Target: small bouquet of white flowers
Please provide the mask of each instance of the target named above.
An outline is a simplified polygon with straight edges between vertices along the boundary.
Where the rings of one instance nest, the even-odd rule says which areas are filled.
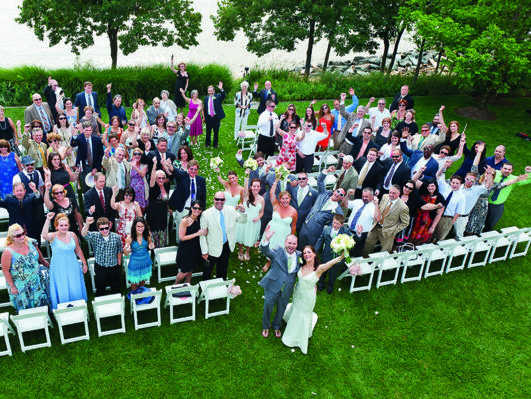
[[[283,165],[277,167],[275,173],[276,179],[277,177],[280,181],[284,181],[287,179],[291,172]]]
[[[352,262],[348,252],[354,247],[355,243],[353,238],[346,234],[339,234],[332,240],[330,245],[333,251],[338,254],[343,253],[345,257],[345,261],[348,263]]]
[[[244,167],[244,168],[253,170],[253,171],[257,169],[258,168],[258,164],[256,160],[252,158],[250,158],[245,161],[243,165]]]
[[[234,281],[231,281],[231,282],[227,288],[227,292],[231,299],[233,299],[242,294],[242,291],[239,285],[234,285]]]
[[[219,157],[215,157],[210,159],[210,167],[215,170],[220,168],[224,161]]]
[[[362,270],[360,266],[357,264],[353,264],[349,269],[349,273],[353,276],[360,275],[362,274]]]

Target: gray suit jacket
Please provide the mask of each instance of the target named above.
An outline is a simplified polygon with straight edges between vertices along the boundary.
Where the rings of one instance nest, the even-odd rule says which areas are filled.
[[[167,150],[178,157],[178,151],[182,144],[182,142],[186,140],[189,135],[190,129],[189,127],[175,132],[171,141],[171,146],[169,146]],[[170,136],[166,132],[161,136],[167,139],[169,144],[169,138]]]
[[[300,267],[301,252],[297,251],[296,250],[297,262],[294,272],[288,274],[288,257],[284,248],[285,247],[278,247],[274,249],[269,249],[269,243],[266,245],[260,245],[260,249],[263,255],[267,257],[272,261],[270,270],[258,284],[266,290],[276,293],[283,289],[287,292],[291,292],[293,289],[298,271]]]
[[[24,113],[24,120],[26,124],[30,123],[34,120],[38,120],[42,122],[44,128],[45,124],[42,120],[42,117],[34,103],[31,106],[27,107]],[[51,131],[55,123],[49,105],[43,101],[42,105],[49,119],[50,129]],[[42,129],[45,130],[47,129]]]
[[[356,112],[348,113],[346,112],[344,104],[340,104],[340,114],[347,120],[343,127],[337,138],[338,138],[339,150],[345,154],[349,154],[353,145],[346,143],[345,138],[347,137],[348,131],[353,125],[357,118]],[[358,127],[356,135],[361,135],[361,132],[367,127],[371,127],[371,123],[369,119],[363,119],[361,126]],[[337,144],[335,144],[335,148],[337,149]]]
[[[336,189],[341,188],[345,189],[345,193],[347,193],[349,189],[351,189],[355,190],[357,186],[358,180],[359,177],[357,172],[353,166],[351,166],[346,172],[344,177],[340,184],[336,184]],[[343,172],[339,170],[339,176],[337,181],[339,182],[340,177]]]

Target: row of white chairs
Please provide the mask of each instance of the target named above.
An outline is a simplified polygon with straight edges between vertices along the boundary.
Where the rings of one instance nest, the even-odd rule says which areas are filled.
[[[441,241],[436,244],[426,244],[419,246],[416,250],[393,253],[384,252],[374,253],[367,258],[355,258],[349,266],[357,264],[359,268],[359,274],[351,275],[348,267],[338,279],[351,277],[350,292],[372,289],[374,279],[376,279],[376,288],[383,286],[409,282],[468,268],[477,267],[526,255],[531,243],[531,228],[507,227],[498,232],[494,231],[483,233],[479,236],[465,237],[459,240],[451,239]],[[359,280],[364,280],[360,284]]]
[[[203,281],[196,285],[165,286],[166,295],[165,308],[169,307],[170,313],[170,324],[188,321],[196,321],[196,297],[198,304],[205,300],[205,319],[229,313],[231,296],[228,289],[234,283],[235,279],[226,281],[220,278]],[[22,352],[29,350],[51,346],[49,327],[54,327],[47,306],[30,309],[20,310],[18,315],[10,315],[6,312],[0,314],[0,336],[4,337],[6,350],[0,352],[0,356],[5,355],[13,355],[9,339],[9,334],[16,334],[9,321],[11,319],[17,331]],[[84,299],[60,304],[53,312],[58,327],[61,343],[64,344],[84,340],[89,340],[89,313],[87,304]],[[125,298],[119,293],[94,298],[92,305],[98,333],[98,337],[119,333],[125,333]],[[131,294],[130,311],[133,316],[135,330],[162,325],[160,308],[162,296],[162,290],[151,289],[139,294]],[[28,345],[24,340],[23,334],[28,332],[44,330],[45,341]],[[83,326],[83,332],[79,335],[65,339],[63,327],[80,324]],[[120,322],[119,328],[103,329],[101,320],[119,316]],[[155,309],[157,317],[155,321],[142,322],[139,317],[139,313]],[[183,316],[177,316],[175,312],[175,306],[191,305],[191,313]],[[210,301],[223,300],[225,305],[221,310],[211,311]],[[151,301],[137,304],[137,300],[153,297]]]

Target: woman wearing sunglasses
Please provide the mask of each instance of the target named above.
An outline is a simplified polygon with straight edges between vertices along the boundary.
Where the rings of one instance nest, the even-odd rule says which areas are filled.
[[[2,271],[4,275],[8,289],[10,299],[13,306],[17,312],[22,309],[26,309],[49,305],[49,300],[47,292],[45,279],[39,270],[39,263],[49,267],[48,262],[43,258],[42,254],[32,239],[26,237],[24,230],[19,224],[13,224],[8,228],[6,243],[6,248],[3,252],[1,259]]]

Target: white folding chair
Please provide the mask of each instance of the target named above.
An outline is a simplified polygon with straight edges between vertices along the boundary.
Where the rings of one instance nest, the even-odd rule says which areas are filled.
[[[258,135],[254,129],[256,129],[256,126],[251,126],[247,125],[247,130],[243,131],[243,136],[239,136],[237,140],[236,147],[241,146],[241,151],[250,151],[251,155],[255,150],[258,138]]]
[[[9,296],[8,292],[8,289],[6,280],[4,275],[2,271],[0,269],[0,292],[4,293],[5,290],[5,295]],[[11,306],[11,301],[10,303],[9,297],[8,300],[6,302],[2,302],[0,303],[0,307],[6,307]]]
[[[375,270],[372,259],[359,257],[358,258],[354,258],[350,264],[347,264],[347,268],[337,279],[340,280],[347,277],[351,277],[351,282],[349,290],[351,293],[357,291],[370,290],[371,288]],[[359,266],[361,273],[358,275],[351,275],[349,269],[353,264],[357,264]],[[356,285],[356,280],[362,279],[362,278],[367,280],[365,284]]]
[[[11,344],[10,346],[9,335],[10,333],[14,335],[14,331],[9,321],[9,313],[5,312],[0,313],[0,336],[4,337],[6,346],[6,350],[0,352],[0,356],[8,355],[10,356],[12,355]]]
[[[98,337],[118,333],[126,333],[125,324],[125,302],[124,297],[120,294],[112,294],[104,296],[95,297],[92,303],[94,315],[96,320],[98,333]],[[115,317],[120,316],[121,323],[119,328],[106,330],[102,330],[101,323],[101,319],[112,317]]]
[[[489,258],[491,247],[485,238],[469,236],[470,237],[463,237],[461,240],[470,253],[467,267],[469,268],[481,266],[485,266]]]
[[[61,341],[62,344],[74,342],[82,340],[89,340],[88,319],[88,311],[86,303],[84,299],[57,304],[57,309],[53,309],[54,316],[57,322]],[[63,327],[69,325],[78,324],[83,323],[85,331],[83,335],[70,338],[65,338],[64,335]]]
[[[11,315],[11,319],[17,330],[22,352],[23,351],[46,347],[50,347],[51,343],[48,326],[54,327],[48,314],[48,306],[42,306],[40,307],[20,310],[18,315]],[[46,339],[46,342],[30,345],[25,345],[23,335],[23,333],[38,330],[44,330]]]
[[[376,286],[378,289],[381,286],[391,285],[395,285],[398,279],[401,264],[400,257],[403,255],[400,253],[391,255],[386,251],[382,251],[384,252],[373,253],[368,256],[374,260],[373,266],[378,270],[378,276]],[[387,277],[383,278],[385,273]]]
[[[0,208],[0,223],[7,223],[9,220],[9,215],[6,209],[4,208]]]
[[[201,301],[205,300],[205,319],[220,315],[229,314],[230,308],[230,297],[228,293],[228,286],[236,281],[234,279],[225,281],[221,278],[216,278],[199,282],[201,289],[201,294],[197,301],[198,305]],[[210,301],[219,300],[226,299],[226,305],[224,309],[214,312],[209,312]]]
[[[157,269],[158,283],[166,281],[173,281],[175,278],[175,274],[167,277],[162,277],[162,273],[161,268],[165,266],[173,266],[176,264],[177,246],[170,246],[172,247],[158,248],[154,249],[155,261],[153,266]]]
[[[424,272],[424,278],[440,275],[444,273],[447,256],[443,249],[434,244],[425,244],[419,247],[422,251],[423,255],[426,260]]]
[[[196,298],[198,294],[198,285],[193,286],[185,284],[178,286],[165,286],[166,295],[165,308],[169,306],[170,310],[170,324],[188,321],[195,321],[196,317]],[[181,317],[174,317],[174,306],[186,305],[190,303],[192,310],[192,315]],[[190,296],[181,296],[186,293]]]
[[[488,263],[491,263],[501,261],[505,261],[507,258],[511,249],[512,241],[507,238],[507,234],[494,231],[485,232],[480,235],[491,248],[490,255],[488,259]]]
[[[402,252],[402,256],[401,261],[403,268],[401,277],[400,282],[403,283],[414,281],[419,281],[422,279],[425,263],[425,259],[423,255],[422,250],[416,249],[418,250]]]
[[[2,252],[6,249],[7,231],[1,231],[0,234],[0,252]],[[5,208],[0,208],[1,209],[3,210]]]
[[[157,327],[161,325],[160,304],[161,300],[162,292],[161,290],[150,289],[150,290],[142,293],[136,294],[131,294],[131,313],[133,313],[135,330],[151,327],[157,326]],[[157,314],[157,320],[152,322],[143,323],[139,323],[138,318],[138,312],[155,309]],[[146,297],[154,297],[153,301],[150,303],[137,304],[136,299],[148,298]]]
[[[466,246],[460,241],[453,239],[446,239],[438,242],[438,246],[445,252],[447,257],[446,263],[445,274],[453,271],[462,270],[465,268],[467,259],[469,252]]]
[[[517,229],[519,228],[512,226],[514,227],[505,228],[501,229],[502,233],[508,233],[506,237],[513,242],[512,247],[508,256],[509,258],[513,258],[522,256],[526,256],[531,243],[531,228],[527,227],[528,228]]]

